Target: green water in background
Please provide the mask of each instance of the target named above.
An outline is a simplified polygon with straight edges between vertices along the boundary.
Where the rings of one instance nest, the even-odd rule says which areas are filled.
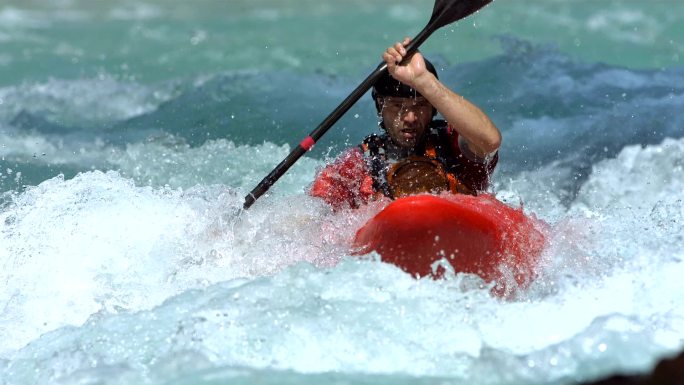
[[[503,131],[504,140],[493,186],[499,198],[550,222],[549,267],[528,300],[509,303],[492,298],[472,281],[420,282],[384,263],[346,259],[347,242],[366,219],[355,214],[336,215],[304,193],[325,160],[377,129],[376,112],[368,94],[247,213],[239,212],[244,196],[379,62],[382,49],[404,35],[415,35],[429,18],[433,0],[111,0],[2,0],[0,8],[0,283],[0,383],[24,384],[379,383],[569,384],[618,371],[646,371],[662,356],[682,349],[684,326],[680,303],[682,260],[684,161],[684,67],[679,60],[684,46],[684,0],[500,0],[458,24],[441,29],[423,46],[445,83],[483,108]]]
[[[346,0],[342,7],[337,0],[220,0],[186,2],[157,0],[140,2],[126,1],[113,2],[78,0],[48,2],[44,1],[5,0],[0,8],[0,86],[15,85],[22,82],[43,82],[50,78],[67,79],[105,76],[145,83],[237,70],[265,70],[290,69],[307,73],[315,71],[333,74],[366,74],[379,59],[379,53],[389,44],[405,35],[414,36],[429,18],[433,2],[429,0],[370,1]],[[512,36],[535,43],[551,44],[585,62],[600,62],[634,68],[665,68],[679,65],[684,49],[684,1],[652,0],[647,2],[635,0],[497,0],[492,5],[464,21],[437,31],[423,47],[423,51],[442,55],[449,64],[483,59],[501,51],[497,36]]]

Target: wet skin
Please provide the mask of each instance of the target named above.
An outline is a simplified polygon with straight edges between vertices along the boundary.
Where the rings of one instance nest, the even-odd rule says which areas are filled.
[[[392,97],[383,97],[381,102],[382,108],[381,115],[388,134],[394,143],[403,148],[411,148],[416,146],[420,141],[427,129],[432,118],[432,105],[423,97],[414,98]]]

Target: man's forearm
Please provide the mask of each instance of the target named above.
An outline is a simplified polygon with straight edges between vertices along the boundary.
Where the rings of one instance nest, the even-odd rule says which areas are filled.
[[[444,117],[450,124],[468,143],[470,150],[477,155],[483,157],[497,150],[501,142],[501,135],[498,129],[483,111],[463,97],[450,90],[431,74],[427,73],[415,82],[415,89],[429,101]]]

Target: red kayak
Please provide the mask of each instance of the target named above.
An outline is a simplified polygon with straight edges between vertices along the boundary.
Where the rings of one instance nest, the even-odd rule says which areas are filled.
[[[468,195],[416,195],[395,200],[367,222],[362,228],[357,231],[353,247],[357,254],[366,254],[375,250],[384,262],[391,263],[416,277],[431,276],[438,277],[444,273],[444,268],[432,264],[441,260],[447,260],[456,272],[475,273],[488,282],[496,282],[493,293],[506,298],[520,288],[527,288],[535,276],[535,269],[545,244],[544,223],[523,213],[522,209],[515,209],[497,200],[491,195],[472,196]]]

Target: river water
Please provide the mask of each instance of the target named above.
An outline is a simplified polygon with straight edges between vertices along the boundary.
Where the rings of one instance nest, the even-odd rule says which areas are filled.
[[[549,241],[536,283],[513,302],[492,298],[476,277],[459,275],[440,281],[417,280],[373,257],[349,257],[348,242],[377,206],[336,214],[305,193],[319,167],[378,127],[368,94],[251,210],[240,213],[243,197],[375,67],[383,49],[396,40],[416,34],[430,17],[431,1],[240,0],[185,2],[153,0],[102,2],[75,0],[32,2],[5,0],[0,8],[0,384],[320,384],[567,384],[620,372],[643,372],[684,346],[684,262],[684,65],[684,3],[677,1],[498,0],[472,17],[437,31],[421,49],[436,65],[443,82],[484,109],[504,133],[493,189],[499,198],[549,223]]]

